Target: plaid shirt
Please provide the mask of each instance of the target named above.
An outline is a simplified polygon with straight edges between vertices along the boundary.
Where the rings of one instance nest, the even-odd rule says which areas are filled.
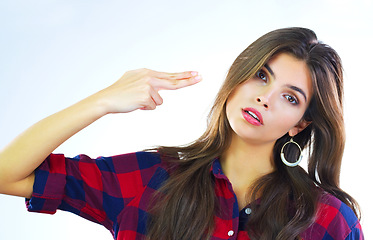
[[[32,198],[26,200],[28,211],[54,214],[57,209],[71,212],[89,220],[100,224],[110,230],[115,239],[143,239],[146,234],[146,226],[148,215],[147,211],[149,202],[152,196],[163,182],[169,177],[169,171],[170,163],[163,161],[158,153],[142,152],[133,153],[110,157],[101,157],[97,159],[92,159],[85,155],[80,155],[74,158],[67,158],[59,154],[52,154],[39,167],[35,173],[35,181]],[[360,224],[352,210],[339,200],[330,194],[324,194],[319,203],[319,209],[314,223],[300,236],[304,239],[364,239]],[[250,239],[245,230],[245,225],[251,213],[250,205],[240,211],[231,184],[222,171],[220,163],[217,158],[213,164],[211,171],[216,183],[215,190],[220,206],[219,211],[215,213],[215,230],[211,239],[217,240],[224,239],[233,239],[246,240]]]

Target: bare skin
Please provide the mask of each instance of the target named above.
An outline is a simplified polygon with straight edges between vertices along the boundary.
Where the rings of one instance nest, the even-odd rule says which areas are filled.
[[[48,155],[69,138],[95,121],[108,114],[113,113],[126,113],[134,111],[138,109],[147,110],[152,110],[163,103],[163,98],[158,94],[159,90],[174,90],[192,85],[198,83],[201,79],[197,72],[190,72],[170,73],[158,72],[147,69],[140,69],[126,72],[117,82],[106,88],[61,111],[54,114],[36,123],[21,134],[3,149],[0,151],[0,193],[5,194],[29,198],[31,197],[33,191],[34,177],[34,171],[45,159]]]

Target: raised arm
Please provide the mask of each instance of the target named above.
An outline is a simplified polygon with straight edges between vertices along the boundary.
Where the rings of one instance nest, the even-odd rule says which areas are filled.
[[[164,89],[167,90],[172,90],[192,85],[200,81],[201,77],[195,72],[168,73],[158,72],[146,69],[140,69],[127,72],[116,82],[112,85],[61,111],[54,114],[36,123],[21,134],[0,152],[0,193],[30,198],[33,190],[34,176],[34,170],[43,162],[46,157],[60,145],[72,136],[98,119],[107,114],[112,113],[127,113],[137,109],[148,110],[152,110],[163,103],[163,100],[157,91]]]

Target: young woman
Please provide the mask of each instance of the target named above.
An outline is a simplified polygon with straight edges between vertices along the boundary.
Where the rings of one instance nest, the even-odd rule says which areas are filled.
[[[73,158],[68,158],[51,152],[70,137],[104,115],[111,113],[127,113],[138,109],[151,110],[162,104],[163,100],[157,91],[161,89],[173,90],[194,84],[202,80],[197,72],[165,73],[144,69],[127,72],[113,85],[35,124],[18,137],[0,153],[0,193],[26,197],[28,210],[53,214],[58,209],[69,211],[103,225],[111,231],[116,239],[347,239],[364,239],[358,217],[358,206],[354,199],[339,187],[339,176],[345,141],[343,114],[343,79],[340,58],[332,48],[318,41],[313,31],[302,28],[287,28],[273,31],[259,38],[240,54],[231,67],[212,108],[207,129],[201,137],[191,144],[180,147],[162,147],[146,151],[96,159],[83,155]],[[308,172],[297,166],[306,147],[308,151]]]

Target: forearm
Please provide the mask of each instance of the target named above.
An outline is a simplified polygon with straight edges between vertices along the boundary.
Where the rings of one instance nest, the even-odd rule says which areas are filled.
[[[60,145],[72,136],[104,115],[105,112],[98,99],[93,95],[73,105],[38,122],[21,134],[0,152],[0,193],[18,195],[16,182],[25,182],[30,185],[33,180],[32,174],[37,167],[42,163],[44,159]]]
[[[44,160],[48,155],[69,138],[101,117],[109,113],[127,113],[138,109],[151,110],[162,104],[163,100],[158,93],[159,90],[164,89],[172,90],[192,85],[200,81],[201,77],[197,75],[197,72],[165,73],[144,69],[140,69],[127,72],[114,84],[81,101],[74,105],[46,118],[35,124],[19,136],[0,152],[0,193],[27,197],[31,196],[34,179],[34,171]]]

